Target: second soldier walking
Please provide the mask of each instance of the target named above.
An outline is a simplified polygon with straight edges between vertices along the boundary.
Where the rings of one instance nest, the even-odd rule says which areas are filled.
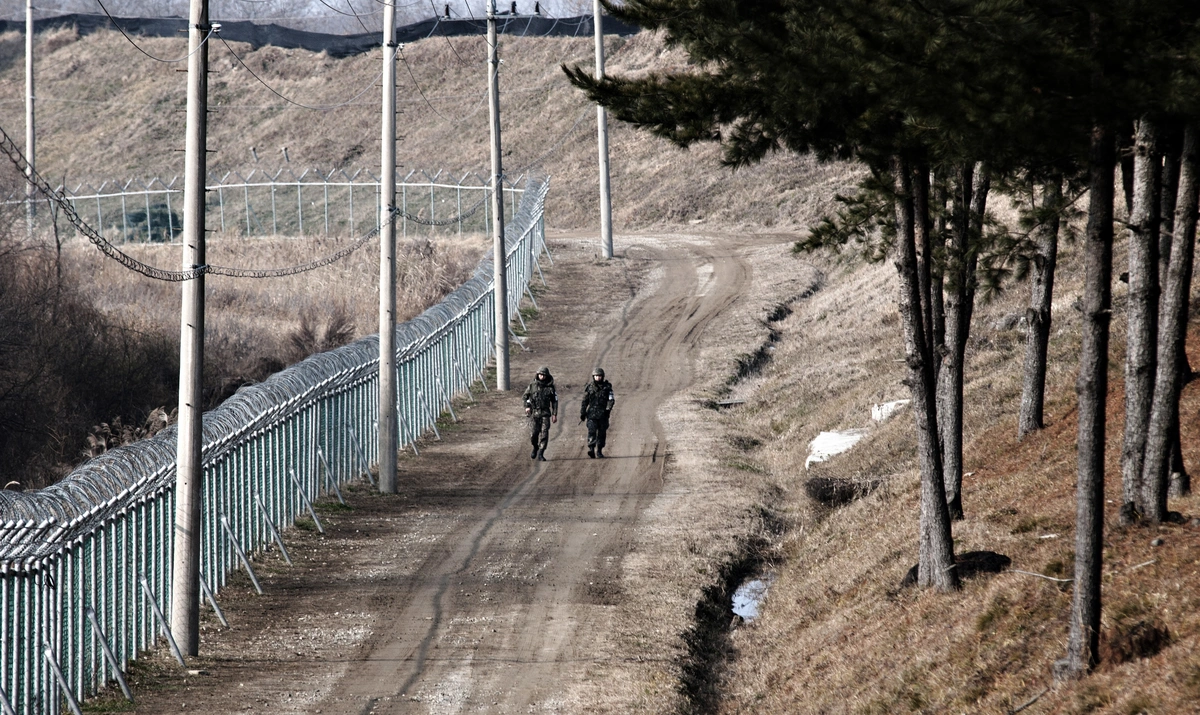
[[[598,367],[593,371],[592,379],[587,386],[581,403],[580,414],[581,421],[586,420],[588,433],[588,448],[587,453],[589,458],[604,458],[603,450],[606,443],[606,434],[609,423],[609,416],[615,404],[615,397],[611,383],[606,380],[604,370]]]
[[[545,461],[544,453],[548,442],[550,423],[557,422],[558,400],[554,380],[548,367],[539,367],[534,381],[528,386],[523,394],[525,413],[529,418],[532,450],[530,458]]]

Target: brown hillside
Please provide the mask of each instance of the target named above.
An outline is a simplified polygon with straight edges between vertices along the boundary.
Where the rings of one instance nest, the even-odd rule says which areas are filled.
[[[978,310],[967,366],[965,521],[955,523],[956,551],[992,550],[1013,559],[1009,572],[970,579],[958,594],[901,590],[900,579],[917,558],[917,483],[911,414],[903,412],[877,427],[853,451],[806,471],[807,443],[823,430],[868,426],[871,404],[906,397],[893,266],[837,263],[825,256],[788,258],[824,273],[823,288],[809,297],[794,296],[770,323],[779,337],[764,348],[765,363],[717,396],[745,402],[709,416],[728,436],[720,469],[735,470],[754,497],[762,533],[720,535],[746,541],[747,562],[764,563],[775,576],[760,618],[729,631],[718,623],[730,665],[709,670],[720,683],[722,711],[733,713],[1200,713],[1200,525],[1200,496],[1171,501],[1186,523],[1124,530],[1109,513],[1104,572],[1104,622],[1107,662],[1085,681],[1053,687],[1049,666],[1065,652],[1070,588],[1047,578],[1070,578],[1073,543],[1075,459],[1074,394],[1080,319],[1072,305],[1083,281],[1076,251],[1067,245],[1062,258],[1051,359],[1048,429],[1016,443],[1015,420],[1024,334],[1011,318],[1022,313],[1027,287],[1018,285]],[[41,165],[47,174],[75,181],[177,173],[181,167],[183,75],[140,54],[115,32],[80,39],[64,33],[40,38]],[[743,230],[800,231],[853,177],[846,167],[821,167],[808,159],[781,155],[738,174],[719,167],[716,147],[682,151],[643,133],[612,123],[613,210],[618,231],[703,224],[706,241]],[[505,157],[510,175],[545,154],[540,168],[554,177],[546,218],[552,228],[592,230],[596,222],[594,112],[565,81],[558,64],[591,61],[591,39],[502,38]],[[214,46],[212,169],[249,169],[253,145],[267,168],[276,168],[286,145],[294,166],[377,170],[378,141],[376,89],[338,110],[312,111],[289,106],[263,87],[219,43]],[[484,170],[487,136],[481,37],[417,42],[404,49],[400,156],[404,169]],[[378,74],[379,55],[337,60],[304,52],[240,47],[250,68],[281,93],[312,105],[339,103],[366,88]],[[1119,489],[1124,290],[1116,285],[1107,487],[1115,506]],[[0,125],[12,134],[22,127],[20,36],[0,36]],[[684,61],[646,34],[608,40],[610,72],[634,72]],[[870,494],[838,509],[823,508],[806,495],[805,480],[816,475],[879,483]],[[1190,385],[1183,408],[1185,459],[1200,474],[1200,383]],[[1130,635],[1165,626],[1170,641],[1155,648],[1129,648]],[[138,40],[147,50],[166,58],[183,55],[182,40]],[[1200,365],[1200,337],[1192,322],[1191,359]],[[714,564],[712,580],[747,565]],[[728,355],[721,369],[736,373],[738,356]]]
[[[1197,611],[1200,498],[1172,499],[1170,509],[1183,513],[1186,523],[1134,528],[1117,527],[1123,406],[1122,380],[1125,286],[1117,282],[1109,399],[1103,637],[1107,661],[1084,681],[1054,687],[1050,665],[1065,654],[1071,591],[1069,585],[1016,571],[1071,578],[1075,514],[1076,433],[1074,392],[1080,317],[1071,307],[1083,280],[1075,248],[1068,247],[1061,265],[1052,342],[1046,430],[1017,443],[1015,426],[1025,336],[1010,318],[1020,314],[1027,292],[1022,284],[979,308],[968,355],[964,521],[954,523],[956,552],[996,551],[1013,559],[1010,571],[968,579],[960,593],[940,594],[900,588],[900,581],[917,559],[918,484],[911,412],[905,411],[876,427],[851,451],[805,470],[806,445],[819,431],[869,426],[871,404],[906,397],[893,268],[830,265],[824,290],[792,305],[792,313],[774,325],[781,335],[763,372],[733,389],[747,403],[722,416],[730,435],[729,461],[760,477],[764,508],[789,526],[761,557],[775,577],[760,618],[737,628],[732,635],[723,713],[1010,713],[1038,697],[1023,713],[1200,713],[1200,621]],[[812,501],[804,486],[814,476],[881,484],[865,498],[834,510]],[[1182,406],[1185,460],[1194,473],[1200,466],[1200,382],[1190,384]],[[1130,646],[1139,632],[1166,627],[1169,644]],[[1200,333],[1194,327],[1189,345],[1193,363],[1200,352]],[[1117,246],[1116,263],[1123,264],[1123,246]]]
[[[281,167],[285,146],[294,168],[379,170],[379,56],[378,52],[340,60],[309,52],[213,41],[211,47],[209,169],[218,172]],[[42,35],[37,43],[38,167],[45,176],[70,182],[181,174],[186,74],[181,65],[153,61],[115,31],[80,37],[68,30]],[[805,225],[846,178],[845,168],[819,167],[810,159],[782,155],[736,174],[717,166],[718,148],[710,146],[686,151],[615,122],[610,122],[614,222],[618,231],[662,224],[698,223],[783,228]],[[595,112],[566,80],[560,64],[592,63],[593,39],[501,37],[501,102],[505,171],[511,178],[533,168],[554,177],[546,219],[552,228],[586,228],[598,223]],[[432,38],[406,46],[397,73],[399,86],[398,153],[402,176],[412,169],[487,172],[489,167],[484,37]],[[19,33],[0,36],[0,126],[24,145],[24,39]],[[609,72],[631,72],[681,63],[681,53],[663,52],[654,35],[607,38]],[[175,59],[187,54],[184,39],[137,38],[138,45],[156,58]],[[296,107],[279,96],[313,107],[343,106],[319,110]]]

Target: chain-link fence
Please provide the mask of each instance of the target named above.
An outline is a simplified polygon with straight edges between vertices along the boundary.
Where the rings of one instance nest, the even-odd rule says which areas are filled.
[[[294,170],[285,168],[274,171],[255,170],[209,175],[206,190],[206,228],[216,236],[359,236],[379,224],[379,178],[367,170],[344,171]],[[182,235],[182,176],[65,185],[58,188],[82,219],[113,243],[177,243]],[[487,177],[471,172],[460,175],[412,170],[397,184],[398,232],[405,236],[414,235],[447,236],[489,232],[491,210]],[[524,174],[504,183],[507,211],[515,212],[525,180]],[[43,204],[38,209],[42,222],[58,220]],[[14,194],[6,198],[6,203],[24,203],[24,196]]]
[[[164,637],[182,662],[169,636],[175,485],[176,432],[172,426],[152,438],[107,452],[75,470],[58,484],[32,493],[0,491],[0,712],[7,714],[58,713],[114,680],[122,687],[129,662]],[[378,459],[378,336],[371,336],[339,349],[314,356],[238,393],[203,417],[202,596],[221,619],[217,597],[232,570],[244,568],[257,588],[251,555],[267,548],[286,549],[279,532],[298,518],[310,518],[313,528],[322,529],[313,501],[323,495],[340,494],[339,484],[364,476]],[[416,451],[416,437],[435,426],[455,395],[470,391],[489,361],[494,343],[492,261],[487,257],[470,280],[437,305],[396,329],[398,443]],[[515,316],[545,248],[542,210],[549,180],[531,178],[506,229],[508,308]]]

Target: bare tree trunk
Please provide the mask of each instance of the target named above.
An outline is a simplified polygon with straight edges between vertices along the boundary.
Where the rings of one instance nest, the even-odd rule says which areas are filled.
[[[945,489],[951,518],[957,520],[964,518],[962,504],[963,393],[965,354],[973,312],[978,258],[978,242],[982,234],[983,220],[990,183],[986,168],[966,164],[960,169],[959,178],[960,188],[955,200],[953,242],[948,270],[953,279],[946,303],[946,353],[941,366],[938,388],[939,431],[941,435]]]
[[[1031,298],[1027,316],[1028,328],[1023,375],[1023,387],[1019,413],[1018,438],[1044,427],[1044,399],[1047,356],[1052,317],[1052,304],[1060,223],[1059,216],[1062,206],[1062,177],[1055,177],[1044,185],[1042,206],[1045,219],[1038,230],[1037,247],[1031,278]]]
[[[933,260],[931,240],[929,168],[919,163],[915,168],[913,178],[914,232],[916,253],[919,291],[920,295],[920,314],[923,326],[923,332],[927,342],[933,334],[933,308],[931,300],[931,269]]]
[[[944,487],[952,520],[962,519],[961,499],[954,488],[954,470],[961,470],[962,426],[961,401],[955,397],[961,394],[963,352],[957,348],[965,343],[962,333],[964,322],[962,318],[967,291],[967,266],[970,261],[970,209],[974,180],[974,164],[965,163],[959,166],[954,182],[955,191],[952,203],[950,238],[946,253],[945,334],[937,386],[938,429],[942,447]]]
[[[1112,266],[1114,166],[1115,162],[1112,130],[1098,125],[1092,131],[1089,162],[1089,204],[1085,246],[1085,286],[1082,298],[1083,331],[1079,373],[1076,388],[1078,399],[1077,516],[1075,534],[1075,556],[1074,585],[1067,657],[1055,665],[1059,678],[1080,678],[1098,663],[1101,604],[1101,579],[1104,508],[1104,477]]]
[[[1132,164],[1133,196],[1132,207],[1127,224],[1129,292],[1127,314],[1127,342],[1125,372],[1125,413],[1123,446],[1121,459],[1123,502],[1120,512],[1121,523],[1133,523],[1145,511],[1145,505],[1141,503],[1143,464],[1148,426],[1155,382],[1159,287],[1158,261],[1161,160],[1157,144],[1158,126],[1147,117],[1137,123]]]
[[[1165,131],[1166,136],[1159,139],[1164,148],[1161,196],[1159,254],[1159,275],[1163,281],[1167,275],[1170,258],[1180,170],[1180,154],[1181,132],[1177,129]],[[1171,451],[1169,496],[1177,498],[1191,494],[1190,477],[1182,456],[1179,426],[1179,406],[1177,401],[1170,429]],[[1191,379],[1191,371],[1186,352],[1186,345],[1181,345],[1179,361],[1181,387]]]
[[[937,409],[931,345],[924,333],[924,326],[919,312],[921,303],[917,263],[911,170],[904,160],[897,158],[892,161],[896,192],[897,252],[896,264],[900,280],[899,308],[904,331],[905,359],[909,372],[907,380],[912,395],[913,413],[917,431],[921,479],[918,578],[918,585],[922,587],[932,586],[943,591],[956,590],[959,584],[954,559],[949,513],[946,505],[937,435]]]
[[[1180,437],[1179,401],[1176,399],[1170,429],[1171,454],[1169,470],[1170,475],[1169,496],[1176,498],[1187,496],[1191,493],[1190,476],[1183,460]],[[1181,373],[1180,382],[1181,389],[1184,382],[1183,375]],[[1181,359],[1186,361],[1186,352]]]
[[[1133,211],[1134,198],[1135,166],[1134,149],[1131,138],[1135,130],[1132,125],[1126,125],[1126,131],[1121,131],[1116,138],[1118,153],[1118,160],[1120,164],[1125,214],[1127,220],[1131,215]]]
[[[942,358],[944,354],[946,318],[944,300],[944,267],[938,265],[937,258],[944,253],[947,222],[945,209],[947,201],[944,181],[938,181],[934,197],[934,202],[938,209],[938,223],[930,238],[930,298],[932,331],[929,338],[933,351],[934,376],[940,375]]]
[[[1177,197],[1178,184],[1180,175],[1180,138],[1177,130],[1164,129],[1160,133],[1159,142],[1163,156],[1163,165],[1161,174],[1160,205],[1159,215],[1160,221],[1159,242],[1159,277],[1166,276],[1170,256]]]
[[[1171,424],[1177,413],[1181,384],[1180,349],[1186,335],[1196,229],[1199,171],[1198,156],[1200,140],[1196,124],[1189,123],[1185,130],[1172,247],[1163,295],[1158,336],[1158,365],[1146,444],[1144,470],[1142,478],[1144,517],[1157,523],[1167,518],[1168,481],[1171,452]]]

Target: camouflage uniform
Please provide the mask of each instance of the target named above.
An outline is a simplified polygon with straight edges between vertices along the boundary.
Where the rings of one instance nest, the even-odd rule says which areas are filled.
[[[556,419],[558,407],[558,400],[553,377],[548,368],[543,366],[537,370],[537,375],[545,379],[536,378],[526,389],[523,395],[524,404],[530,425],[532,451],[530,457],[545,462],[544,452],[547,446],[552,418]]]
[[[612,386],[604,377],[604,369],[596,368],[593,372],[593,377],[585,389],[585,393],[581,403],[580,414],[581,421],[586,420],[588,432],[588,457],[604,458],[603,449],[606,443],[606,434],[609,422],[609,416],[616,401]]]

